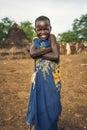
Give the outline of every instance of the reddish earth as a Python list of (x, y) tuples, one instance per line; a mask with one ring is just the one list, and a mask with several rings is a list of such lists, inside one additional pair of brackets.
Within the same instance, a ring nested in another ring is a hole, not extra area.
[[(31, 83), (30, 78), (31, 80), (31, 75), (33, 72), (33, 60), (29, 58), (29, 59), (6, 60), (1, 60), (0, 63), (0, 130), (29, 130), (28, 126), (26, 126), (25, 121), (26, 114), (28, 102), (28, 98), (30, 93)], [(62, 108), (62, 112), (59, 123), (59, 130), (87, 130), (87, 55), (85, 54), (80, 54), (76, 55), (72, 55), (68, 56), (64, 55), (61, 55), (61, 59), (62, 77), (62, 85), (61, 94)]]

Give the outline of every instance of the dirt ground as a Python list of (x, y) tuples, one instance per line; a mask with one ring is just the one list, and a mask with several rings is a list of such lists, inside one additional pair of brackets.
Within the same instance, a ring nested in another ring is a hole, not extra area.
[[(29, 95), (30, 93), (31, 83), (30, 78), (31, 80), (31, 75), (33, 72), (33, 60), (29, 58), (30, 59), (26, 59), (6, 60), (1, 60), (0, 63), (0, 130), (29, 130), (28, 126), (25, 124), (25, 120), (28, 102)], [(62, 106), (62, 113), (59, 122), (59, 130), (87, 130), (87, 55), (85, 54), (80, 54), (76, 55), (69, 55), (71, 56), (61, 55), (62, 80), (61, 98)]]

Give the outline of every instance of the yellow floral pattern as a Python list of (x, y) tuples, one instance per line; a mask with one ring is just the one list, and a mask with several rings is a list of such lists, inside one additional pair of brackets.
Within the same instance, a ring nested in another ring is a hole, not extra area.
[[(60, 65), (61, 64), (57, 63), (47, 60), (42, 61), (44, 60), (40, 58), (38, 60), (37, 58), (36, 64), (37, 72), (38, 70), (38, 69), (42, 71), (44, 79), (46, 80), (47, 77), (45, 76), (51, 74), (49, 73), (51, 70), (52, 74), (54, 81), (56, 87), (58, 91), (60, 90), (61, 86), (61, 72)], [(43, 63), (42, 64), (42, 62), (43, 62)]]
[(53, 71), (54, 72), (52, 72), (55, 83), (56, 85), (59, 81), (60, 83), (61, 78), (59, 77), (61, 77), (60, 72), (61, 74), (60, 69), (60, 65), (55, 63), (56, 64), (52, 65)]

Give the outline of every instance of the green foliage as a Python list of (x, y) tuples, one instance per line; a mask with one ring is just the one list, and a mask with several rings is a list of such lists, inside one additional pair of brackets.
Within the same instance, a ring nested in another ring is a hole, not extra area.
[(69, 32), (65, 32), (61, 34), (59, 34), (59, 38), (58, 36), (59, 41), (64, 42), (74, 42), (77, 38), (76, 32), (75, 34), (73, 31), (67, 31)]
[(28, 21), (24, 21), (26, 22), (21, 22), (21, 25), (20, 25), (26, 35), (30, 41), (31, 43), (32, 41), (32, 40), (35, 35), (34, 27), (31, 25), (33, 24)]
[(1, 19), (0, 24), (0, 43), (2, 44), (4, 41), (8, 33), (8, 31), (11, 26), (13, 22), (13, 20), (12, 22), (9, 18), (5, 17), (6, 18)]
[(78, 19), (75, 19), (72, 25), (72, 31), (69, 31), (59, 34), (57, 38), (59, 40), (57, 41), (68, 42), (82, 42), (87, 41), (87, 14), (83, 15)]
[(73, 25), (73, 30), (76, 34), (77, 32), (78, 38), (79, 39), (82, 41), (87, 41), (87, 14), (83, 15), (79, 18), (81, 19), (75, 19)]

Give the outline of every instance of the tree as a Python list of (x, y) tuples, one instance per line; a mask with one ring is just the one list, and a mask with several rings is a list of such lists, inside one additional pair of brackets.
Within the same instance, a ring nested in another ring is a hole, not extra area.
[(83, 41), (87, 41), (87, 14), (83, 15), (78, 19), (75, 19), (73, 25), (73, 30), (76, 34), (77, 32), (78, 39), (80, 39), (81, 43)]
[(72, 30), (59, 34), (57, 38), (59, 41), (68, 42), (80, 42), (78, 43), (82, 42), (87, 41), (87, 14), (83, 15), (78, 19), (75, 19), (72, 25)]
[(21, 22), (21, 25), (20, 25), (26, 35), (30, 41), (31, 43), (32, 41), (32, 40), (35, 35), (34, 27), (31, 25), (33, 24), (28, 21), (24, 21), (26, 22)]
[(72, 31), (67, 31), (69, 32), (65, 32), (63, 33), (58, 35), (58, 41), (65, 42), (73, 42), (77, 40), (77, 34)]
[(2, 44), (4, 41), (8, 33), (9, 28), (12, 26), (13, 21), (11, 21), (8, 17), (4, 17), (6, 18), (1, 19), (0, 26), (0, 43)]

